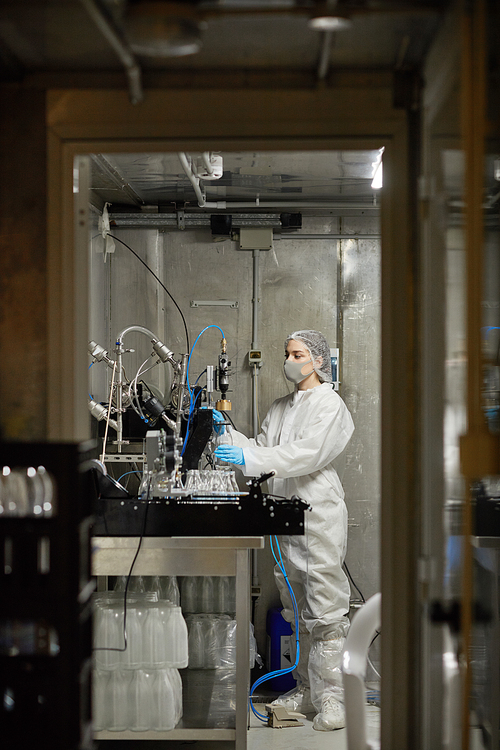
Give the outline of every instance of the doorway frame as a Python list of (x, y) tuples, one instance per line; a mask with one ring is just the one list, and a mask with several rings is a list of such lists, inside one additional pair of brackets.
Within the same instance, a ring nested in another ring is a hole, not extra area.
[(384, 186), (381, 192), (382, 287), (381, 382), (381, 509), (382, 662), (382, 719), (381, 742), (385, 750), (418, 748), (418, 681), (416, 574), (418, 555), (418, 528), (416, 466), (418, 406), (414, 379), (417, 339), (415, 312), (418, 243), (415, 234), (414, 186), (411, 175), (410, 128), (407, 110), (394, 106), (391, 75), (339, 77), (334, 88), (270, 90), (151, 90), (141, 105), (132, 106), (124, 90), (55, 90), (47, 92), (48, 186), (48, 439), (79, 440), (89, 438), (87, 404), (81, 393), (86, 393), (89, 291), (87, 254), (80, 251), (77, 238), (88, 234), (88, 214), (82, 206), (74, 216), (73, 170), (75, 157), (96, 152), (316, 150), (364, 150), (384, 147)]

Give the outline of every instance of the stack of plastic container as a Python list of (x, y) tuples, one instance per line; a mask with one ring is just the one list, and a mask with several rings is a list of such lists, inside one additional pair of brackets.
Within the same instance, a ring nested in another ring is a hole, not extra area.
[(187, 627), (180, 607), (167, 600), (158, 600), (156, 591), (127, 594), (126, 617), (124, 610), (124, 593), (119, 591), (96, 594), (94, 605), (94, 653), (95, 659), (93, 701), (93, 722), (95, 730), (169, 731), (175, 727), (182, 715), (182, 683), (178, 670), (188, 665), (188, 640)]
[[(227, 576), (201, 576), (199, 577), (183, 577), (181, 585), (181, 606), (186, 619), (189, 636), (189, 658), (188, 669), (221, 669), (234, 670), (236, 663), (236, 622), (234, 618), (235, 606), (235, 578)], [(250, 626), (250, 666), (253, 667), (256, 656), (256, 644), (251, 625)]]

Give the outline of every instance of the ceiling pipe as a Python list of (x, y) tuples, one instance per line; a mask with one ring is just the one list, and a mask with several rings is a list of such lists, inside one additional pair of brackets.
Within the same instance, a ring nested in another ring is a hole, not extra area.
[(190, 181), (194, 189), (198, 202), (199, 207), (216, 207), (206, 202), (206, 198), (204, 193), (200, 187), (200, 178), (194, 174), (191, 166), (192, 162), (185, 152), (179, 152), (178, 156), (186, 175)]
[(144, 94), (142, 84), (142, 73), (139, 65), (127, 42), (111, 20), (103, 11), (95, 0), (79, 0), (95, 23), (97, 27), (110, 44), (123, 64), (127, 75), (129, 87), (129, 93), (132, 104), (137, 104), (143, 100)]
[(329, 70), (332, 39), (333, 31), (326, 31), (322, 33), (323, 38), (318, 69), (318, 80), (323, 81), (327, 76)]
[(211, 161), (211, 156), (210, 152), (203, 152), (202, 157), (207, 173), (211, 175), (214, 173), (214, 169), (213, 165)]

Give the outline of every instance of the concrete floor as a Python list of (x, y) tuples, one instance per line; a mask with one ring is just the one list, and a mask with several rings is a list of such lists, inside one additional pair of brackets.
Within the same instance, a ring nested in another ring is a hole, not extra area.
[[(261, 723), (253, 715), (248, 737), (247, 750), (347, 750), (347, 733), (346, 729), (329, 732), (320, 732), (313, 729), (311, 715), (304, 720), (304, 726), (282, 729), (272, 729)], [(379, 720), (380, 712), (377, 707), (369, 705), (367, 709), (367, 725), (368, 739), (377, 740), (379, 736)], [(264, 707), (257, 704), (256, 708), (261, 714), (265, 712)]]
[[(312, 726), (312, 715), (304, 720), (304, 726), (282, 729), (272, 729), (262, 723), (252, 715), (247, 744), (247, 750), (347, 750), (347, 733), (345, 729), (328, 732), (315, 731)], [(233, 750), (233, 742), (185, 741), (159, 741), (154, 743), (154, 750), (210, 750)], [(129, 741), (116, 741), (99, 741), (99, 750), (147, 750), (151, 750), (151, 742), (147, 740)], [(367, 725), (368, 739), (377, 740), (379, 736), (379, 720), (380, 712), (377, 707), (371, 705), (367, 707)], [(261, 713), (265, 713), (264, 704), (256, 704), (256, 709)]]

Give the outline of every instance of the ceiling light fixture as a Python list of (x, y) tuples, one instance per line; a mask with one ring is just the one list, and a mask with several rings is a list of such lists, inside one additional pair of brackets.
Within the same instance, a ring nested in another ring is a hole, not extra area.
[(317, 3), (316, 9), (308, 22), (309, 28), (318, 31), (336, 31), (349, 28), (352, 24), (350, 18), (336, 10), (337, 6), (337, 0), (326, 0), (326, 2)]
[(125, 32), (131, 48), (136, 54), (153, 57), (178, 57), (197, 53), (201, 48), (201, 31), (202, 25), (197, 18), (195, 7), (189, 3), (170, 2), (166, 0), (137, 0), (129, 5), (124, 20)]

